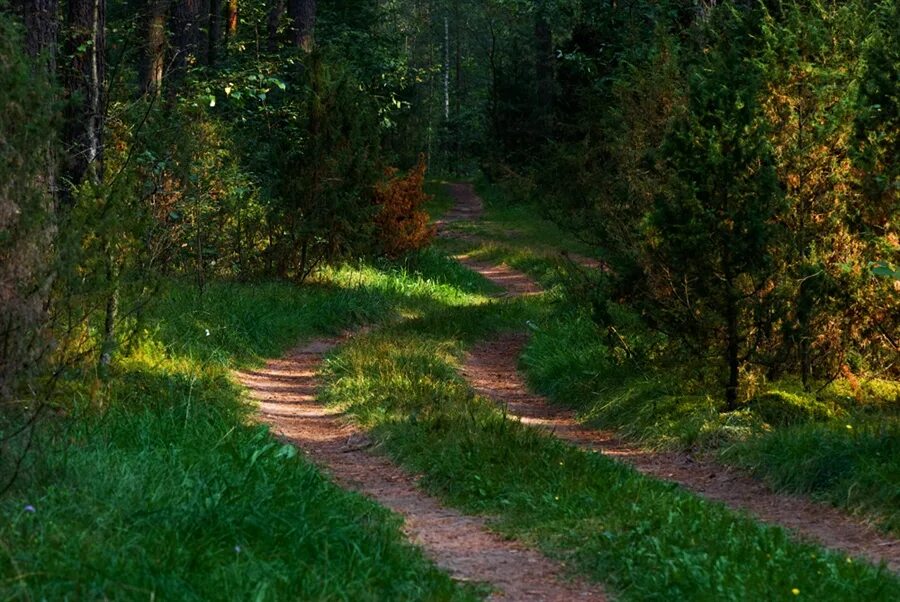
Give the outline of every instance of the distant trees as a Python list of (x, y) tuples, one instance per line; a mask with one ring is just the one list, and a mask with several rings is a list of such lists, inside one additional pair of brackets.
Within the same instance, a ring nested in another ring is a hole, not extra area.
[[(306, 278), (321, 262), (417, 246), (388, 243), (377, 231), (394, 222), (414, 240), (426, 238), (412, 200), (396, 216), (382, 206), (387, 166), (411, 168), (423, 150), (427, 166), (460, 171), (475, 165), (541, 201), (542, 208), (602, 250), (611, 269), (594, 292), (595, 318), (604, 323), (627, 311), (659, 336), (646, 356), (700, 358), (722, 382), (727, 406), (736, 407), (744, 382), (795, 373), (807, 387), (847, 370), (896, 370), (900, 308), (895, 271), (900, 264), (898, 138), (896, 2), (703, 4), (681, 0), (600, 3), (577, 0), (451, 0), (319, 3), (312, 0), (237, 1), (233, 0), (137, 0), (108, 7), (105, 0), (17, 0), (1, 14), (6, 27), (15, 16), (20, 44), (41, 61), (28, 67), (59, 75), (60, 149), (42, 141), (43, 166), (32, 180), (55, 202), (37, 223), (54, 237), (56, 287), (46, 306), (67, 308), (66, 331), (106, 361), (113, 353), (117, 324), (132, 324), (154, 274), (192, 274), (201, 285), (210, 276)], [(391, 187), (412, 186), (412, 179), (390, 178)]]

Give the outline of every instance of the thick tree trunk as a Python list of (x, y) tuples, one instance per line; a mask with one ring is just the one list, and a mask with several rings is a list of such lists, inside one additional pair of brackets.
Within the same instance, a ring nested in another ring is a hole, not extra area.
[(172, 60), (172, 79), (177, 80), (183, 77), (189, 66), (197, 61), (201, 38), (200, 33), (200, 26), (203, 4), (203, 0), (176, 0), (173, 7), (172, 14), (173, 25), (172, 46), (173, 55)]
[(275, 52), (279, 46), (278, 29), (285, 10), (285, 4), (284, 0), (275, 0), (269, 11), (267, 21), (267, 47), (270, 52)]
[[(15, 134), (2, 144), (12, 144), (13, 156), (25, 158), (0, 186), (0, 290), (0, 404), (21, 392), (20, 388), (36, 370), (48, 348), (48, 303), (53, 274), (53, 250), (57, 231), (54, 218), (57, 161), (48, 131), (25, 138)], [(24, 51), (36, 61), (31, 65), (35, 80), (46, 81), (56, 70), (58, 7), (56, 0), (14, 0), (12, 7), (25, 26)], [(12, 106), (4, 122), (19, 121), (31, 114), (31, 107)], [(0, 65), (0, 72), (5, 72), (16, 65)], [(0, 483), (0, 489), (5, 489), (12, 481)], [(0, 443), (5, 439), (0, 433)]]
[(291, 40), (293, 44), (307, 52), (312, 51), (314, 44), (314, 32), (316, 17), (316, 0), (288, 0), (288, 11), (291, 22)]
[(17, 13), (21, 16), (25, 29), (25, 41), (26, 53), (35, 58), (41, 56), (45, 57), (48, 73), (54, 73), (56, 68), (56, 60), (58, 21), (58, 0), (16, 0), (13, 5)]
[(168, 10), (169, 0), (149, 0), (146, 15), (145, 46), (140, 67), (140, 82), (142, 94), (158, 95), (162, 89), (165, 64), (165, 54), (167, 38), (166, 29), (166, 14)]

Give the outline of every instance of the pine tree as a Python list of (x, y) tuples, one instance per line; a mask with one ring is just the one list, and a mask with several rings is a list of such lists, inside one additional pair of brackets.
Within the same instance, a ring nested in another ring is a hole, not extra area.
[(731, 9), (718, 11), (709, 33), (722, 42), (712, 50), (696, 52), (696, 62), (688, 67), (689, 105), (676, 120), (663, 146), (671, 189), (658, 194), (646, 226), (647, 254), (652, 264), (648, 266), (645, 304), (651, 307), (664, 330), (686, 342), (697, 351), (712, 350), (728, 369), (725, 390), (726, 407), (731, 411), (737, 406), (741, 367), (754, 355), (755, 320), (770, 288), (773, 274), (769, 249), (781, 232), (773, 220), (781, 204), (771, 150), (766, 139), (766, 126), (759, 103), (764, 74), (754, 58), (759, 18), (757, 12)]

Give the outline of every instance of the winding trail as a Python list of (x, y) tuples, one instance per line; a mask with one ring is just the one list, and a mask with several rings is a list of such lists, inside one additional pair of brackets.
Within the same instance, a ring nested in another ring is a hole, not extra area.
[(383, 455), (372, 452), (373, 442), (339, 410), (325, 407), (316, 401), (317, 374), (324, 355), (345, 341), (345, 337), (318, 340), (295, 349), (280, 359), (269, 361), (262, 369), (238, 372), (236, 376), (258, 403), (261, 419), (283, 438), (306, 452), (313, 461), (328, 471), (340, 486), (365, 494), (404, 517), (404, 533), (433, 561), (457, 580), (488, 583), (496, 590), (491, 600), (527, 600), (561, 602), (581, 600), (602, 601), (606, 599), (600, 586), (577, 581), (566, 581), (564, 568), (535, 551), (515, 542), (506, 540), (489, 530), (487, 519), (464, 515), (443, 505), (417, 487), (415, 476), (400, 468)]
[[(621, 440), (613, 432), (588, 428), (578, 423), (574, 412), (549, 403), (546, 398), (531, 393), (516, 366), (527, 339), (524, 334), (506, 334), (496, 339), (476, 345), (469, 353), (462, 372), (476, 392), (504, 405), (510, 415), (529, 425), (550, 431), (553, 435), (584, 448), (595, 450), (632, 466), (639, 471), (653, 477), (677, 483), (689, 490), (708, 499), (718, 501), (735, 510), (746, 512), (761, 521), (786, 528), (801, 538), (878, 563), (883, 561), (893, 572), (900, 572), (900, 541), (878, 532), (870, 526), (832, 507), (798, 496), (775, 493), (762, 482), (727, 466), (683, 453), (650, 451)], [(510, 296), (540, 293), (540, 286), (526, 275), (506, 266), (493, 266), (459, 256), (459, 261), (505, 289)], [(448, 215), (461, 216), (452, 220), (478, 218), (482, 202), (471, 199), (474, 194), (470, 187), (458, 185), (451, 188), (459, 207)]]

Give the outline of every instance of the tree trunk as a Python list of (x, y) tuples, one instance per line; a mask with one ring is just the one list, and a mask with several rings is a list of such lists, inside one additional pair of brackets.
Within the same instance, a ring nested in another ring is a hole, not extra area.
[[(67, 155), (65, 175), (71, 185), (78, 186), (88, 177), (97, 185), (102, 181), (104, 112), (105, 100), (105, 22), (106, 0), (70, 0), (68, 4), (67, 25), (67, 54), (70, 58), (65, 80), (67, 94), (69, 99), (64, 137)], [(73, 198), (71, 191), (64, 191), (64, 205), (71, 205)]]
[[(21, 392), (19, 388), (33, 375), (48, 349), (48, 306), (53, 275), (53, 253), (57, 231), (54, 219), (57, 159), (49, 128), (23, 140), (14, 133), (11, 140), (3, 140), (4, 145), (11, 144), (16, 156), (27, 157), (0, 186), (0, 259), (0, 381), (0, 403)], [(23, 44), (26, 54), (35, 60), (32, 66), (35, 81), (45, 82), (51, 78), (56, 68), (58, 8), (57, 0), (16, 0), (11, 6), (24, 24)], [(30, 115), (30, 107), (10, 107), (20, 117)], [(6, 72), (9, 65), (0, 65), (0, 72)], [(49, 87), (41, 87), (46, 93), (51, 91)], [(10, 482), (0, 484), (4, 490)]]
[[(105, 72), (106, 48), (105, 39), (106, 0), (69, 0), (67, 19), (67, 54), (71, 57), (66, 79), (69, 107), (67, 114), (65, 139), (68, 156), (67, 177), (71, 186), (78, 186), (89, 180), (98, 189), (103, 183), (103, 151), (105, 115)], [(104, 325), (100, 345), (100, 368), (105, 369), (110, 363), (115, 343), (115, 327), (118, 299), (116, 254), (106, 232), (100, 232), (105, 239), (104, 252), (106, 264), (107, 294)], [(69, 206), (75, 201), (71, 191), (66, 191), (64, 199)]]
[(58, 23), (57, 19), (58, 11), (58, 0), (16, 0), (13, 5), (16, 11), (22, 18), (25, 28), (25, 48), (30, 57), (36, 58), (44, 55), (46, 63), (48, 73), (54, 73), (56, 68), (56, 54)]
[(196, 62), (200, 48), (200, 20), (202, 12), (202, 0), (176, 0), (172, 13), (173, 27), (172, 44), (173, 48), (172, 69), (172, 80), (177, 81), (183, 77), (189, 65)]
[(316, 0), (288, 0), (288, 11), (291, 22), (291, 41), (297, 47), (309, 52), (313, 49), (314, 43), (314, 32), (316, 17)]
[(227, 9), (227, 34), (229, 38), (234, 38), (237, 33), (239, 22), (239, 13), (238, 0), (228, 0)]
[(726, 410), (731, 411), (737, 409), (737, 401), (738, 395), (740, 362), (739, 357), (739, 344), (738, 313), (737, 302), (729, 291), (726, 303), (726, 332), (727, 339), (726, 358), (729, 374), (726, 386)]
[(450, 115), (450, 52), (449, 19), (445, 14), (444, 21), (444, 64), (443, 68), (444, 82), (444, 113), (445, 121), (449, 121)]
[(146, 42), (140, 67), (140, 83), (142, 93), (155, 96), (161, 92), (163, 82), (165, 63), (165, 54), (167, 38), (166, 29), (166, 14), (168, 10), (169, 0), (149, 0), (147, 8), (145, 41)]
[(545, 136), (549, 135), (553, 104), (553, 93), (554, 81), (552, 32), (547, 19), (545, 0), (539, 3), (535, 16), (534, 32), (535, 44), (535, 59), (536, 95), (539, 131), (540, 135)]
[(219, 55), (219, 50), (223, 35), (223, 7), (222, 0), (210, 0), (209, 13), (208, 45), (207, 62), (208, 66), (213, 66), (217, 63)]
[(275, 52), (279, 46), (278, 31), (279, 25), (285, 11), (285, 4), (284, 0), (275, 0), (269, 11), (267, 21), (267, 47), (270, 52)]

